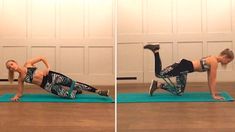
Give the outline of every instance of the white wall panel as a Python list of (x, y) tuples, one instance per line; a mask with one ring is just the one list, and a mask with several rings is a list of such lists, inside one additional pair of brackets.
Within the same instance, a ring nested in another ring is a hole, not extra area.
[(70, 46), (66, 47), (61, 47), (60, 50), (60, 56), (59, 60), (60, 66), (60, 71), (63, 73), (73, 74), (74, 73), (81, 74), (85, 74), (85, 67), (84, 69), (85, 63), (85, 54), (84, 47), (73, 47)]
[(143, 60), (143, 58), (141, 53), (143, 52), (142, 45), (137, 43), (133, 44), (122, 44), (118, 45), (118, 69), (121, 74), (121, 72), (142, 71), (143, 65), (142, 66)]
[(100, 75), (112, 75), (114, 72), (114, 64), (113, 57), (114, 53), (113, 52), (113, 48), (111, 47), (89, 47), (89, 61), (88, 59), (89, 65), (89, 74)]
[(137, 77), (137, 80), (134, 81), (141, 82), (143, 81), (143, 51), (142, 44), (140, 43), (126, 43), (124, 44), (119, 44), (117, 48), (118, 48), (117, 57), (117, 63), (118, 75), (121, 77)]
[(211, 41), (207, 42), (208, 48), (208, 55), (219, 55), (221, 51), (227, 48), (233, 49), (232, 48), (232, 42), (230, 41), (216, 41), (212, 42), (214, 41), (210, 42)]
[[(234, 30), (234, 12), (235, 8), (234, 4), (235, 0), (163, 0), (119, 0), (118, 4), (118, 76), (120, 77), (124, 75), (129, 76), (138, 75), (139, 78), (143, 77), (143, 80), (131, 81), (133, 80), (117, 81), (120, 83), (145, 82), (149, 82), (155, 77), (154, 72), (154, 60), (151, 52), (143, 49), (143, 45), (160, 42), (160, 53), (164, 69), (164, 67), (178, 61), (183, 58), (191, 60), (199, 59), (204, 56), (212, 55), (227, 47), (233, 49), (234, 49), (234, 38), (235, 34)], [(233, 81), (235, 80), (232, 76), (235, 72), (233, 67), (234, 63), (231, 63), (226, 70), (222, 70), (219, 66), (218, 75), (218, 81)], [(206, 73), (194, 73), (189, 75), (189, 81), (195, 81), (206, 82)], [(139, 61), (142, 57), (144, 61)], [(134, 60), (131, 59), (136, 56)]]
[(221, 32), (231, 32), (232, 30), (232, 26), (231, 22), (232, 18), (230, 17), (232, 17), (231, 0), (207, 0), (207, 28), (208, 32), (216, 33)]
[(177, 0), (177, 31), (180, 33), (198, 33), (202, 32), (202, 11), (201, 0)]
[(143, 17), (142, 4), (142, 0), (118, 0), (117, 23), (118, 30), (118, 34), (141, 34), (143, 31), (143, 22), (142, 24)]
[(113, 20), (113, 7), (112, 9), (113, 1), (111, 0), (89, 0), (89, 20), (88, 18), (89, 24), (89, 29), (88, 36), (91, 38), (112, 38), (113, 36), (113, 24), (112, 26)]
[(59, 19), (60, 17), (59, 26), (59, 35), (61, 39), (66, 39), (83, 38), (84, 36), (84, 21), (85, 23), (84, 16), (84, 12), (85, 14), (84, 7), (84, 0), (62, 0), (60, 6), (60, 12)]
[(19, 64), (23, 65), (25, 63), (27, 56), (27, 47), (15, 46), (4, 46), (3, 49), (3, 58), (4, 62), (5, 62), (10, 59), (16, 60)]
[[(31, 57), (34, 58), (40, 56), (41, 56), (45, 57), (48, 62), (50, 66), (51, 71), (52, 70), (55, 70), (56, 68), (56, 49), (55, 47), (45, 46), (46, 47), (42, 46), (35, 46), (31, 48)], [(41, 62), (36, 66), (41, 69), (45, 69), (45, 65)]]
[(2, 10), (3, 6), (3, 0), (0, 0), (0, 10)]
[[(21, 61), (25, 62), (28, 59), (38, 56), (44, 56), (48, 60), (52, 70), (60, 72), (74, 79), (91, 84), (102, 85), (114, 85), (114, 48), (115, 18), (116, 0), (0, 0), (0, 55), (5, 57), (0, 60), (1, 64), (5, 62), (5, 59), (9, 59), (15, 56), (17, 61)], [(5, 67), (1, 67), (0, 70), (5, 72), (0, 72), (0, 79), (6, 79)], [(39, 63), (39, 68), (44, 68), (43, 64)]]
[(199, 59), (203, 57), (203, 43), (201, 42), (179, 42), (178, 45), (178, 60), (185, 59), (191, 60), (195, 60)]
[(51, 39), (55, 38), (55, 6), (55, 0), (32, 0), (31, 3), (31, 37), (34, 39)]
[[(3, 25), (3, 19), (4, 21), (3, 16), (3, 0), (0, 0), (0, 29), (2, 29)], [(1, 31), (0, 30), (0, 35), (1, 33), (0, 37), (1, 39), (3, 35)]]
[(173, 32), (173, 24), (172, 0), (166, 0), (162, 1), (156, 0), (148, 0), (147, 3), (147, 32), (150, 34), (164, 34), (168, 33), (168, 34)]
[(4, 0), (4, 2), (2, 1), (0, 1), (1, 4), (0, 5), (1, 20), (0, 31), (0, 38), (22, 39), (25, 39), (26, 37), (26, 16), (27, 18), (26, 12), (27, 14), (26, 9), (27, 1), (25, 0)]

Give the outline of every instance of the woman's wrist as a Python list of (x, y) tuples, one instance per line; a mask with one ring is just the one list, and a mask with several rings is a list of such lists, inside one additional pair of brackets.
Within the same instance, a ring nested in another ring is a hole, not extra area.
[(16, 94), (15, 96), (20, 98), (21, 96), (22, 98), (22, 94)]

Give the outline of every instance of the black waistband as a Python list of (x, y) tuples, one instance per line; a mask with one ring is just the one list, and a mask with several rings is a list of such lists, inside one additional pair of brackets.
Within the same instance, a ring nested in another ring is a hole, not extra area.
[(47, 80), (48, 76), (47, 74), (47, 76), (43, 76), (43, 79), (41, 84), (40, 87), (44, 88), (46, 84), (48, 79)]
[(193, 63), (191, 61), (184, 59), (182, 59), (180, 63), (181, 70), (183, 71), (187, 71), (189, 73), (194, 72), (194, 70)]
[(50, 83), (52, 79), (52, 74), (58, 74), (63, 75), (61, 74), (53, 71), (49, 71), (49, 73), (45, 76), (43, 76), (43, 79), (41, 84), (40, 87), (44, 88), (46, 84), (49, 80)]
[(204, 63), (203, 65), (203, 60), (201, 58), (200, 63), (201, 67), (203, 71), (205, 70)]
[(205, 59), (201, 59), (200, 62), (200, 66), (201, 64), (202, 71), (206, 71), (210, 68), (209, 67), (206, 63), (206, 60)]

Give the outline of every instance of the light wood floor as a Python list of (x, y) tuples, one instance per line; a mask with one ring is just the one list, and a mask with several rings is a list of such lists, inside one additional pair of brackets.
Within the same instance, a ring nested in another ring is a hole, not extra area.
[[(117, 126), (118, 132), (181, 132), (235, 132), (235, 102), (202, 102), (190, 103), (134, 103), (118, 104), (117, 112), (118, 118), (118, 128)], [(127, 85), (119, 84), (118, 87), (118, 92), (147, 92), (150, 84), (143, 84)], [(207, 83), (192, 83), (187, 85), (186, 91), (208, 91)], [(219, 83), (217, 86), (219, 90), (224, 90), (230, 93), (231, 96), (235, 97), (235, 83)]]
[[(200, 103), (138, 103), (118, 104), (118, 127), (117, 125), (118, 132), (158, 132), (165, 131), (169, 132), (173, 131), (186, 132), (235, 132), (235, 102), (226, 102), (220, 103), (208, 102), (210, 103), (202, 102)], [(97, 132), (114, 132), (114, 104), (105, 104), (93, 103), (89, 104), (75, 103), (0, 103), (0, 132), (44, 132)], [(118, 92), (147, 92), (148, 90), (149, 84), (137, 84), (133, 85), (118, 85)], [(207, 91), (208, 89), (205, 83), (192, 83), (187, 86), (187, 91)], [(235, 88), (234, 90), (235, 83), (218, 83), (218, 89), (228, 91), (235, 98)], [(14, 92), (13, 86), (0, 86), (0, 95), (7, 92)], [(42, 89), (30, 86), (30, 88), (26, 88), (25, 92), (30, 93), (39, 93), (44, 92)], [(110, 89), (113, 97), (114, 93), (114, 87), (100, 87), (103, 89)]]
[[(114, 103), (17, 103), (11, 102), (13, 103), (0, 103), (0, 132), (114, 132), (115, 124), (114, 107)], [(0, 86), (0, 96), (4, 93), (13, 93), (17, 90), (12, 88), (17, 86)], [(28, 86), (25, 90), (26, 93), (44, 93), (43, 89), (33, 86)], [(104, 89), (109, 89), (113, 98), (114, 96), (114, 86), (107, 87), (98, 87)]]

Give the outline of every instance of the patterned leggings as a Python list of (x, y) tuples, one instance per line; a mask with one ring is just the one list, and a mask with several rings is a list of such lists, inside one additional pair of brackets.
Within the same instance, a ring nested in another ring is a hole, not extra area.
[(156, 76), (164, 79), (172, 77), (176, 77), (176, 84), (170, 83), (162, 83), (160, 87), (165, 90), (166, 90), (175, 95), (182, 95), (185, 89), (187, 80), (187, 74), (191, 72), (193, 72), (193, 67), (192, 62), (184, 59), (179, 63), (175, 63), (169, 66), (162, 70), (162, 66), (160, 57), (159, 52), (155, 52), (157, 53), (154, 53), (155, 59), (155, 74)]
[(93, 87), (83, 83), (76, 81), (75, 81), (64, 75), (53, 71), (49, 71), (48, 75), (43, 77), (43, 80), (41, 86), (44, 89), (49, 92), (59, 96), (61, 97), (68, 98), (72, 98), (72, 99), (76, 98), (76, 94), (78, 90), (83, 90), (91, 92), (96, 92), (97, 89)]

